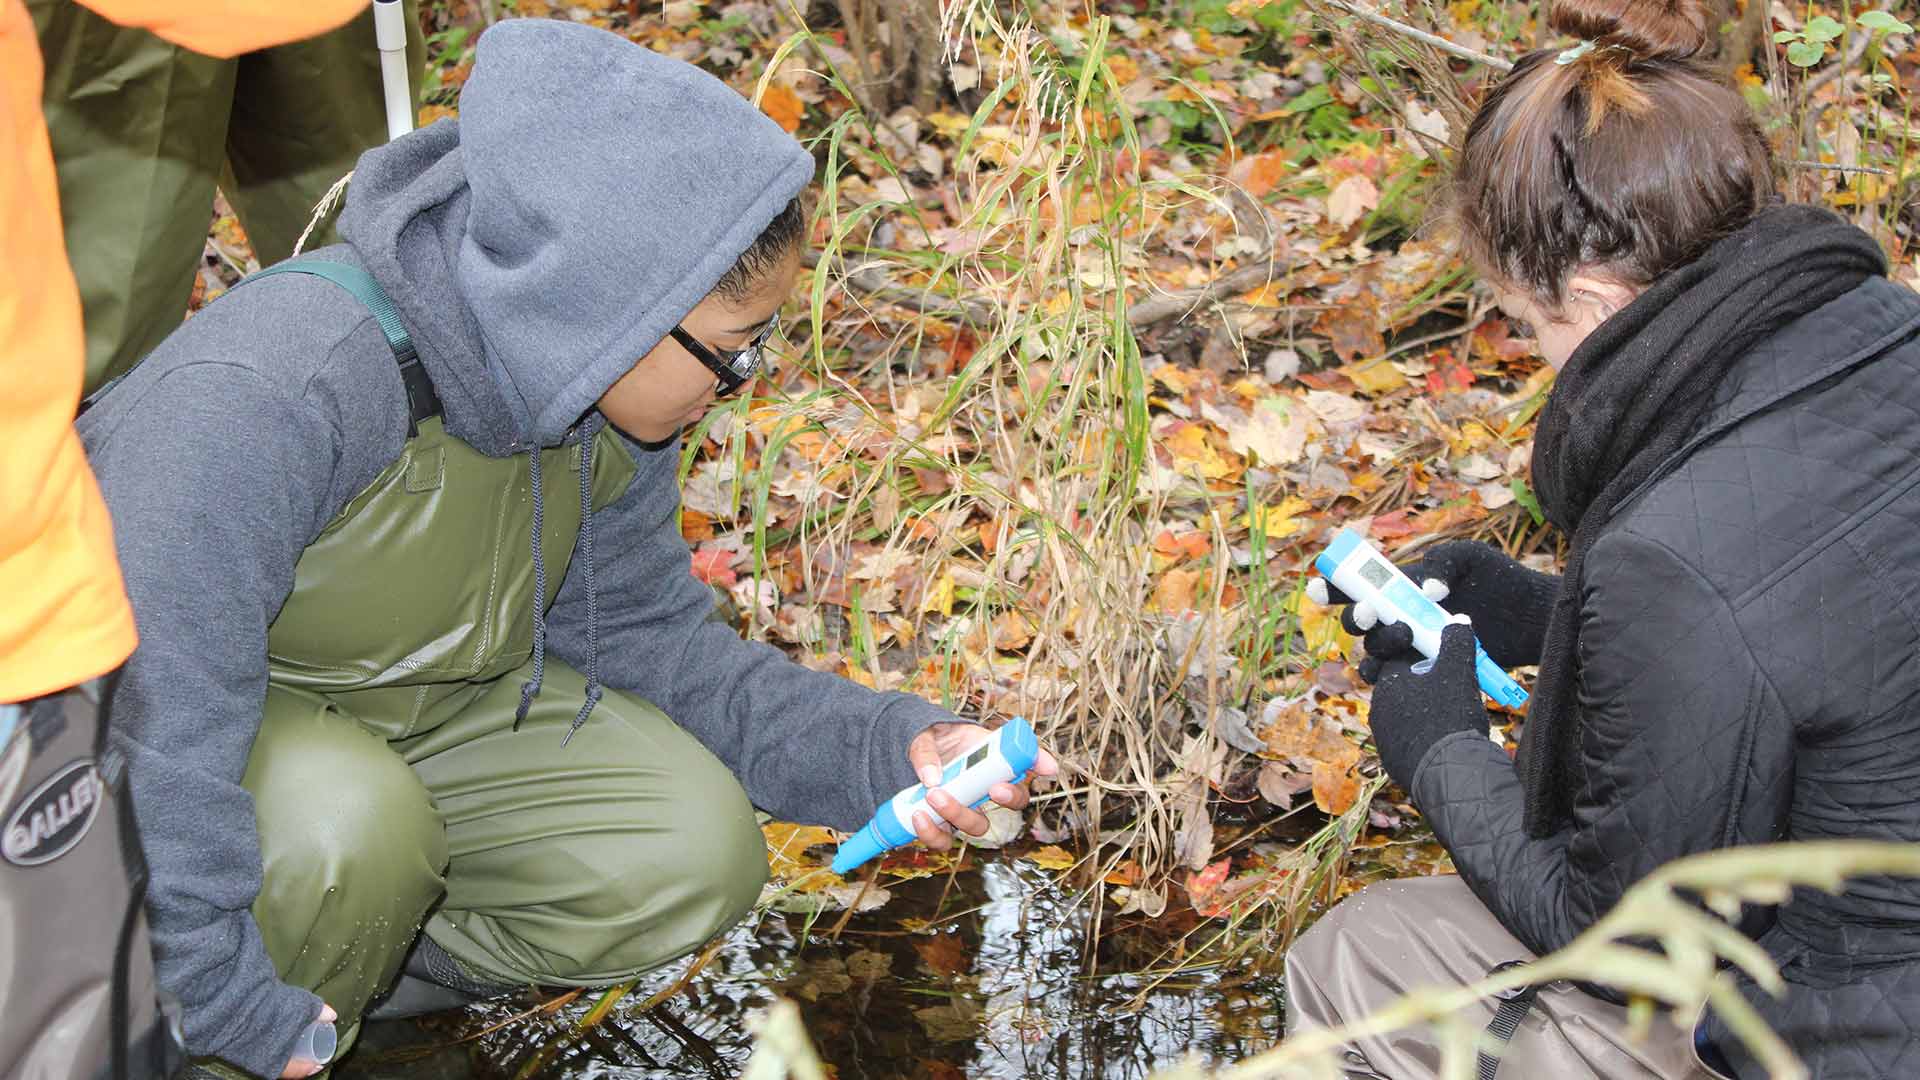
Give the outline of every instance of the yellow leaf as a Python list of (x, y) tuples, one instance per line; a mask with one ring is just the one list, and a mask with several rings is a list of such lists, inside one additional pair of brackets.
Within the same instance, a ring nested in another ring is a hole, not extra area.
[(1388, 360), (1383, 358), (1370, 361), (1347, 365), (1341, 369), (1363, 392), (1376, 395), (1386, 393), (1405, 386), (1407, 381), (1403, 373)]
[(1173, 458), (1177, 471), (1190, 474), (1196, 472), (1205, 479), (1219, 479), (1230, 475), (1235, 469), (1213, 446), (1207, 436), (1207, 429), (1201, 425), (1189, 423), (1182, 426), (1165, 440), (1164, 445)]
[(1048, 845), (1030, 853), (1027, 857), (1029, 861), (1044, 869), (1058, 871), (1069, 869), (1078, 862), (1072, 855), (1057, 845)]
[[(804, 858), (804, 853), (810, 848), (821, 845), (833, 845), (838, 843), (838, 833), (819, 826), (799, 825), (782, 822), (771, 822), (761, 826), (767, 845), (769, 868), (776, 878), (794, 878), (814, 871), (818, 867)], [(819, 875), (830, 880), (831, 875)]]
[(921, 612), (937, 612), (943, 616), (951, 616), (955, 600), (955, 582), (950, 571), (943, 573), (927, 590), (921, 604)]
[(1307, 601), (1301, 603), (1299, 611), (1300, 629), (1309, 652), (1318, 657), (1351, 655), (1356, 640), (1344, 630), (1339, 621), (1337, 607), (1323, 607)]
[[(1311, 504), (1297, 496), (1286, 496), (1278, 505), (1257, 507), (1259, 518), (1269, 542), (1290, 536), (1299, 531), (1304, 523), (1297, 517), (1311, 508)], [(1248, 528), (1252, 528), (1256, 519), (1252, 511), (1242, 521)]]

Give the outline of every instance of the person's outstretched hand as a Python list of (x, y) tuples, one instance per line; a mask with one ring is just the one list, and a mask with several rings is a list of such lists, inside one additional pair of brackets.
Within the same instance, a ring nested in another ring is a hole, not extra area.
[[(1399, 567), (1429, 597), (1452, 613), (1471, 618), (1481, 645), (1496, 663), (1505, 668), (1538, 664), (1552, 607), (1561, 587), (1561, 577), (1531, 570), (1491, 545), (1476, 541), (1451, 541), (1427, 550), (1418, 561)], [(1366, 655), (1357, 666), (1363, 680), (1376, 682), (1382, 663), (1413, 651), (1412, 634), (1403, 624), (1383, 623), (1368, 603), (1357, 603), (1318, 576), (1308, 580), (1308, 598), (1323, 605), (1344, 605), (1340, 615), (1344, 629), (1362, 639)]]
[[(957, 829), (975, 837), (985, 835), (989, 822), (984, 812), (969, 807), (938, 787), (947, 763), (962, 756), (992, 736), (993, 732), (981, 725), (961, 722), (944, 722), (931, 725), (912, 740), (908, 748), (908, 759), (920, 781), (928, 787), (927, 805)], [(919, 840), (932, 850), (948, 850), (954, 843), (953, 836), (924, 813), (916, 813), (912, 824)], [(1012, 809), (1024, 809), (1030, 798), (1025, 782), (1019, 784), (999, 783), (988, 789), (992, 801)], [(1056, 776), (1060, 768), (1052, 754), (1041, 749), (1030, 775)]]
[[(304, 1057), (293, 1057), (280, 1074), (281, 1080), (301, 1080), (319, 1073), (326, 1065)], [(337, 1022), (337, 1014), (331, 1006), (323, 1004), (321, 1012), (317, 1018), (319, 1022), (332, 1023)]]
[(1419, 764), (1433, 745), (1454, 732), (1475, 733), (1485, 739), (1490, 729), (1475, 670), (1475, 636), (1473, 626), (1460, 615), (1456, 619), (1443, 629), (1439, 653), (1430, 665), (1416, 654), (1389, 659), (1380, 665), (1372, 694), (1369, 723), (1383, 767), (1400, 786), (1410, 792)]

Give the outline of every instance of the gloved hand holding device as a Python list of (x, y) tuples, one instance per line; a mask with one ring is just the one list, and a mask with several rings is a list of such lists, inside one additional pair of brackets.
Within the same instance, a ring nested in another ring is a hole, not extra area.
[[(1472, 620), (1482, 648), (1502, 668), (1538, 663), (1550, 612), (1561, 585), (1561, 577), (1532, 570), (1487, 543), (1463, 540), (1443, 543), (1425, 552), (1418, 561), (1399, 567), (1429, 598)], [(1308, 598), (1323, 605), (1346, 605), (1340, 616), (1344, 629), (1362, 639), (1366, 655), (1357, 666), (1363, 680), (1377, 682), (1384, 662), (1394, 659), (1414, 660), (1411, 631), (1403, 624), (1382, 622), (1366, 602), (1358, 603), (1317, 576), (1307, 582)]]
[(1411, 791), (1418, 766), (1431, 747), (1454, 732), (1469, 732), (1486, 739), (1489, 733), (1487, 714), (1475, 671), (1475, 629), (1465, 617), (1456, 614), (1442, 632), (1440, 652), (1430, 663), (1411, 650), (1378, 664), (1369, 717), (1373, 737), (1384, 769), (1401, 787)]

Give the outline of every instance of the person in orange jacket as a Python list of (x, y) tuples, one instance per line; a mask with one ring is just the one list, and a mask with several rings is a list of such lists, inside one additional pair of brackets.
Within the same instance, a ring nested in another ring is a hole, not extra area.
[[(135, 625), (120, 578), (107, 510), (72, 427), (83, 381), (84, 345), (79, 297), (64, 246), (55, 170), (42, 111), (42, 57), (23, 0), (0, 0), (0, 425), (9, 445), (0, 458), (0, 781), (0, 935), (13, 943), (0, 972), (0, 1060), (28, 1076), (165, 1076), (177, 1056), (178, 1029), (160, 1020), (141, 911), (144, 871), (132, 831), (131, 810), (120, 791), (122, 764), (105, 754), (98, 690), (88, 684), (114, 672), (135, 648)], [(341, 25), (368, 0), (308, 0), (300, 5), (257, 0), (85, 0), (88, 7), (118, 24), (143, 27), (185, 48), (221, 57), (306, 37)], [(319, 1064), (295, 1058), (281, 1075), (301, 1078), (319, 1071)]]

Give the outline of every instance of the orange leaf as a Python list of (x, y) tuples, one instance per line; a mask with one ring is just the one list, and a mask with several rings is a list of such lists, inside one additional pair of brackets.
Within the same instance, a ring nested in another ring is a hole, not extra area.
[(713, 519), (708, 515), (699, 511), (683, 507), (681, 511), (680, 526), (683, 538), (691, 543), (712, 540), (715, 536)]
[(1202, 870), (1188, 875), (1187, 888), (1190, 904), (1195, 911), (1204, 916), (1213, 916), (1221, 913), (1221, 909), (1214, 907), (1212, 901), (1215, 894), (1227, 877), (1232, 861), (1229, 856), (1211, 864)]
[(958, 933), (946, 933), (942, 932), (930, 937), (913, 940), (912, 946), (925, 965), (937, 975), (954, 975), (966, 971), (970, 966), (964, 942)]
[(760, 109), (789, 133), (796, 131), (799, 126), (805, 110), (805, 105), (791, 90), (777, 84), (768, 86), (760, 102)]
[(993, 648), (1000, 651), (1016, 651), (1025, 647), (1032, 641), (1032, 625), (1016, 611), (1005, 611), (995, 618), (991, 634), (991, 643)]
[(1359, 779), (1350, 768), (1342, 768), (1334, 764), (1324, 761), (1313, 764), (1313, 795), (1316, 806), (1326, 813), (1335, 815), (1342, 814), (1353, 806), (1359, 791)]
[(1177, 535), (1169, 529), (1164, 529), (1154, 538), (1153, 545), (1155, 552), (1175, 561), (1185, 558), (1201, 559), (1211, 552), (1211, 540), (1205, 532), (1196, 529), (1188, 530)]
[(1234, 164), (1229, 171), (1229, 178), (1241, 185), (1249, 195), (1257, 198), (1270, 192), (1295, 166), (1283, 150), (1275, 149), (1244, 158)]
[(1377, 516), (1372, 519), (1370, 530), (1372, 537), (1380, 539), (1397, 539), (1412, 535), (1415, 530), (1408, 522), (1408, 510), (1403, 508), (1387, 514)]
[(1167, 572), (1162, 578), (1154, 593), (1152, 601), (1154, 609), (1163, 614), (1176, 614), (1192, 610), (1194, 605), (1194, 593), (1203, 572), (1197, 570), (1183, 570), (1175, 569)]
[(1379, 329), (1376, 307), (1368, 298), (1356, 297), (1330, 309), (1317, 321), (1315, 329), (1326, 336), (1333, 351), (1344, 363), (1368, 356), (1378, 356), (1385, 351), (1384, 338)]

